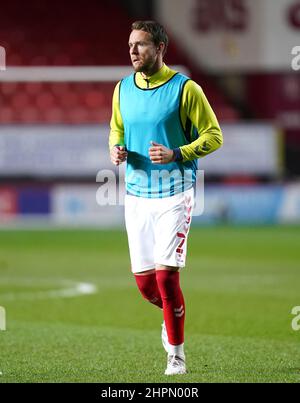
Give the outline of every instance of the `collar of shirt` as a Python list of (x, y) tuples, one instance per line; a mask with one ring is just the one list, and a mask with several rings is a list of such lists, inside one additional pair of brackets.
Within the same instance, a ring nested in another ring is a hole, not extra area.
[(176, 71), (172, 70), (167, 66), (164, 63), (160, 70), (151, 76), (150, 76), (145, 79), (140, 72), (136, 73), (135, 78), (137, 86), (143, 89), (152, 88), (154, 88), (163, 84), (169, 80), (175, 73), (176, 75)]

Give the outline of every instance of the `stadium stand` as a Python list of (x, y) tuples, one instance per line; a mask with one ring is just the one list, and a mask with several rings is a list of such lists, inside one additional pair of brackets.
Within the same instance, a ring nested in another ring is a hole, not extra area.
[[(89, 0), (88, 5), (82, 0), (73, 1), (68, 8), (65, 3), (55, 0), (50, 3), (44, 0), (40, 1), (33, 0), (26, 2), (26, 7), (20, 7), (18, 2), (14, 0), (1, 5), (2, 22), (0, 30), (0, 43), (7, 51), (7, 66), (92, 66), (129, 65), (127, 46), (128, 35), (132, 20), (116, 1), (101, 0), (101, 9), (97, 0)], [(46, 82), (0, 82), (0, 124), (18, 123), (45, 123), (49, 124), (66, 123), (105, 123), (109, 121), (111, 112), (111, 99), (115, 82)], [(221, 121), (234, 121), (239, 118), (239, 113), (231, 104), (209, 76), (196, 70), (180, 49), (171, 41), (166, 60), (168, 64), (181, 64), (188, 67), (194, 79), (202, 85), (218, 116)]]

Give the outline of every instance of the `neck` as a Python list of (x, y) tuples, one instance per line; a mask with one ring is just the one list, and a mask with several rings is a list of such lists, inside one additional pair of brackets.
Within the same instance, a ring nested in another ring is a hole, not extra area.
[(156, 73), (161, 69), (163, 65), (163, 61), (162, 60), (158, 60), (152, 67), (146, 70), (141, 72), (142, 77), (145, 78), (150, 77)]

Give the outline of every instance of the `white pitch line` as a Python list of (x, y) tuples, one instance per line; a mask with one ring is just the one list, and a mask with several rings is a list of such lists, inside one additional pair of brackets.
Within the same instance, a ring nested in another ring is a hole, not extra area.
[(94, 284), (88, 283), (76, 283), (71, 287), (55, 290), (41, 291), (25, 293), (12, 293), (0, 294), (0, 301), (30, 300), (44, 299), (61, 298), (70, 298), (74, 297), (94, 294), (97, 292), (97, 288)]

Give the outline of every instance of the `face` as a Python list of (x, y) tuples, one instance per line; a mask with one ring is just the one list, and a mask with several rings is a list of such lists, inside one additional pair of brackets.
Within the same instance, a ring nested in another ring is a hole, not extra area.
[(133, 67), (136, 72), (142, 72), (148, 74), (154, 72), (159, 65), (161, 61), (161, 47), (156, 47), (152, 40), (151, 34), (147, 32), (140, 30), (133, 30), (130, 35), (129, 40), (129, 49), (131, 60)]

